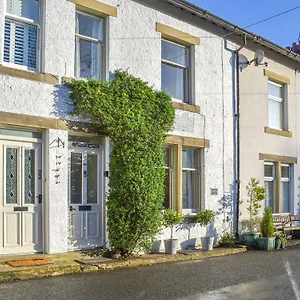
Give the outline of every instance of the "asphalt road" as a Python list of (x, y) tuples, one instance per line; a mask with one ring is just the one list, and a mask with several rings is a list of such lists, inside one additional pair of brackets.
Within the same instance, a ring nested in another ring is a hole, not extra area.
[(51, 278), (19, 282), (0, 283), (0, 300), (63, 300), (102, 299), (109, 300), (156, 299), (204, 300), (235, 299), (267, 299), (274, 300), (279, 299), (300, 300), (300, 246), (285, 251), (267, 252), (251, 252), (235, 255), (194, 261), (171, 263), (138, 268), (129, 268), (103, 272)]

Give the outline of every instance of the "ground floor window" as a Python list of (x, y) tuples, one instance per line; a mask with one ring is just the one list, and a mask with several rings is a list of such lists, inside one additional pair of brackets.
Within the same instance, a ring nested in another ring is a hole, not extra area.
[(182, 210), (190, 210), (190, 212), (193, 212), (199, 208), (199, 199), (200, 199), (199, 195), (200, 191), (199, 192), (200, 182), (200, 154), (199, 150), (193, 149), (183, 148), (182, 151)]
[(264, 175), (265, 197), (265, 205), (271, 207), (273, 213), (281, 213), (290, 212), (291, 208), (290, 206), (291, 192), (291, 165), (287, 164), (276, 163), (266, 162), (264, 165)]
[(172, 204), (173, 186), (173, 148), (170, 146), (166, 147), (163, 147), (164, 159), (164, 167), (166, 171), (165, 176), (165, 193), (163, 206), (166, 208), (172, 208)]

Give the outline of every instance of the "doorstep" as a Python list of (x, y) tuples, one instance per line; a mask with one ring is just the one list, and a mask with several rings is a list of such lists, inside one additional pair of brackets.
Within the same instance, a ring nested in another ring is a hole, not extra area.
[[(239, 248), (216, 248), (211, 251), (207, 251), (205, 252), (200, 250), (184, 251), (175, 255), (169, 255), (161, 253), (153, 254), (146, 254), (132, 257), (126, 260), (120, 259), (110, 259), (99, 257), (91, 256), (79, 251), (60, 254), (40, 254), (12, 256), (4, 256), (0, 257), (0, 281), (18, 280), (22, 280), (70, 274), (82, 273), (128, 267), (136, 267), (146, 265), (179, 261), (196, 260), (246, 252), (246, 247)], [(44, 258), (51, 260), (52, 264), (37, 266), (13, 267), (7, 264), (7, 261), (32, 259), (31, 260)]]

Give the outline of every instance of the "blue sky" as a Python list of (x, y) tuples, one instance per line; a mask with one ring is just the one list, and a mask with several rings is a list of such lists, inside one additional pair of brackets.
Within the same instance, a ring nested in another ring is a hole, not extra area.
[[(228, 0), (188, 0), (191, 2), (225, 19), (230, 22), (243, 27), (277, 14), (300, 5), (300, 0), (290, 0), (286, 1), (278, 0)], [(300, 29), (300, 7), (298, 9), (258, 25), (251, 27), (247, 29), (284, 47), (291, 45), (293, 42), (298, 40)]]

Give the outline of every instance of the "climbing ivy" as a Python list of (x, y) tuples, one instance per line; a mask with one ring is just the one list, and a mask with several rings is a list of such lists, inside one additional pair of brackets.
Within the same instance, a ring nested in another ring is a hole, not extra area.
[(109, 194), (107, 200), (108, 226), (109, 238), (112, 247), (125, 257), (131, 254), (136, 249), (145, 249), (149, 248), (154, 237), (161, 228), (161, 213), (164, 194), (164, 185), (165, 171), (163, 167), (163, 157), (162, 146), (166, 134), (171, 128), (174, 122), (175, 114), (170, 97), (164, 92), (156, 91), (145, 82), (123, 71), (115, 71), (114, 79), (108, 82), (100, 82), (95, 80), (81, 81), (83, 80), (74, 81), (71, 85), (71, 97), (75, 104), (74, 113), (78, 115), (88, 117), (99, 131), (110, 137), (113, 145), (110, 157)]

